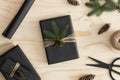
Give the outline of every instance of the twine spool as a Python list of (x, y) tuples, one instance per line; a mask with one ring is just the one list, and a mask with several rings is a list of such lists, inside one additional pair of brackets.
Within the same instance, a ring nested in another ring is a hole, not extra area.
[(120, 51), (120, 30), (119, 30), (115, 32), (114, 32), (111, 37), (110, 40), (110, 42), (113, 48)]

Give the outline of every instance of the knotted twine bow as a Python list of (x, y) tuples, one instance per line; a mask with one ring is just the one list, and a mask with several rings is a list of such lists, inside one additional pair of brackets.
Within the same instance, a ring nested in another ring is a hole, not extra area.
[(23, 72), (22, 72), (19, 70), (17, 69), (22, 65), (18, 62), (17, 62), (12, 71), (10, 74), (11, 79), (15, 74), (17, 77), (23, 78), (24, 76)]
[[(12, 78), (15, 74), (15, 73), (20, 66), (20, 63), (17, 62), (15, 66), (9, 76)], [(0, 80), (6, 80), (6, 79), (2, 73), (0, 71)]]
[[(64, 38), (59, 41), (61, 41), (65, 43), (74, 42), (76, 42), (75, 38), (73, 33)], [(47, 47), (55, 44), (55, 41), (54, 41), (50, 39), (44, 39), (44, 43), (45, 47)]]
[(15, 66), (10, 74), (11, 79), (15, 74), (15, 73), (20, 66), (20, 63), (17, 62)]

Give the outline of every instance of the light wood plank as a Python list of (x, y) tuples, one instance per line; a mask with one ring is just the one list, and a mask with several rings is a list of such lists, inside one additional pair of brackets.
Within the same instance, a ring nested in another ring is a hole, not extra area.
[[(112, 33), (117, 30), (120, 29), (120, 22), (119, 24), (120, 18), (120, 14), (117, 12), (105, 13), (99, 17), (88, 17), (86, 16), (90, 9), (83, 4), (89, 0), (77, 0), (80, 2), (80, 6), (74, 7), (76, 6), (72, 6), (67, 3), (67, 0), (36, 0), (34, 4), (21, 24), (19, 28), (14, 35), (12, 39), (12, 41), (15, 45), (19, 44), (22, 49), (39, 74), (41, 76), (42, 80), (78, 80), (79, 77), (84, 74), (88, 74), (92, 73), (97, 75), (96, 76), (95, 80), (110, 80), (110, 78), (107, 70), (99, 68), (95, 68), (86, 66), (85, 64), (90, 63), (95, 63), (88, 59), (88, 55), (104, 61), (107, 63), (111, 63), (111, 61), (115, 58), (120, 56), (120, 53), (112, 49), (111, 45), (109, 43), (109, 39)], [(48, 65), (47, 62), (46, 56), (41, 33), (39, 24), (39, 20), (55, 17), (59, 16), (63, 16), (64, 15), (71, 15), (77, 41), (77, 44), (79, 52), (80, 57), (79, 59), (65, 62), (52, 65)], [(0, 0), (0, 24), (1, 22), (0, 29), (0, 33), (2, 33), (14, 16), (19, 9), (23, 2), (23, 0)], [(101, 26), (105, 24), (106, 23), (111, 23), (111, 27), (109, 31), (99, 36), (97, 34), (98, 31)], [(0, 39), (0, 45), (11, 42), (11, 41), (1, 36)], [(2, 51), (6, 51), (7, 49), (2, 47)]]

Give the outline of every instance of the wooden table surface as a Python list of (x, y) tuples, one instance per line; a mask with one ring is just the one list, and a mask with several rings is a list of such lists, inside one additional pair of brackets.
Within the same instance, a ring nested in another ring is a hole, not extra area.
[[(94, 57), (107, 63), (111, 63), (112, 60), (120, 56), (120, 52), (114, 50), (111, 46), (109, 42), (110, 37), (113, 32), (120, 29), (120, 14), (116, 11), (102, 14), (100, 17), (92, 16), (94, 17), (87, 17), (86, 15), (91, 10), (84, 5), (88, 0), (77, 0), (80, 2), (80, 6), (73, 6), (67, 3), (67, 0), (35, 0), (35, 2), (23, 21), (14, 35), (11, 40), (5, 39), (1, 34), (0, 38), (0, 53), (2, 54), (14, 45), (12, 45), (13, 42), (15, 46), (17, 44), (21, 47), (25, 54), (33, 65), (36, 70), (40, 76), (42, 80), (78, 80), (78, 78), (85, 74), (94, 74), (96, 75), (95, 80), (111, 80), (107, 69), (106, 70), (101, 68), (91, 67), (86, 66), (85, 64), (90, 63), (94, 63), (94, 62), (88, 59), (88, 56)], [(71, 15), (77, 41), (77, 45), (78, 47), (80, 58), (75, 60), (63, 62), (58, 64), (48, 65), (46, 57), (46, 55), (44, 47), (39, 24), (39, 20), (55, 17), (62, 16), (64, 15)], [(15, 15), (24, 1), (25, 0), (0, 0), (0, 34), (3, 32), (9, 23)], [(97, 35), (98, 30), (106, 23), (111, 23), (111, 28), (105, 33), (101, 35)]]

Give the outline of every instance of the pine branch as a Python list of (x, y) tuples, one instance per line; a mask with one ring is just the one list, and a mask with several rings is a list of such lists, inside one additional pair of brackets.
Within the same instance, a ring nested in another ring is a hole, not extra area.
[(116, 2), (112, 0), (105, 0), (105, 3), (103, 4), (101, 4), (99, 0), (90, 0), (90, 2), (87, 2), (86, 5), (88, 7), (94, 10), (92, 10), (92, 11), (88, 13), (88, 16), (92, 16), (92, 15), (96, 14), (96, 16), (100, 16), (103, 12), (109, 12), (117, 10), (120, 12), (120, 0), (117, 1), (119, 2)]
[(53, 33), (49, 31), (45, 30), (44, 31), (43, 30), (44, 34), (53, 40), (56, 40), (56, 35)]
[(106, 3), (101, 6), (102, 11), (112, 11), (116, 10), (116, 3), (115, 2), (110, 0), (111, 1), (107, 0)]
[(97, 8), (88, 13), (88, 16), (91, 16), (95, 14), (98, 16), (102, 14), (102, 10), (99, 8), (100, 9)]
[(60, 39), (64, 38), (66, 35), (69, 29), (69, 25), (67, 25), (67, 27), (66, 25), (64, 29), (61, 33), (61, 35)]
[(96, 14), (96, 16), (100, 16), (103, 12), (100, 8)]
[(48, 36), (52, 41), (53, 39), (54, 45), (52, 46), (57, 47), (57, 46), (61, 47), (65, 44), (64, 43), (61, 39), (62, 39), (66, 36), (69, 29), (69, 25), (66, 25), (64, 29), (61, 31), (60, 30), (57, 24), (55, 24), (57, 23), (53, 21), (52, 24), (53, 32), (52, 32), (45, 30), (43, 31), (46, 36)]
[(57, 37), (59, 35), (60, 31), (58, 25), (57, 26), (56, 22), (53, 21), (52, 23), (52, 27), (54, 32), (56, 35)]
[(87, 1), (86, 6), (91, 8), (94, 9), (100, 7), (101, 4), (97, 1), (93, 2), (88, 2)]

